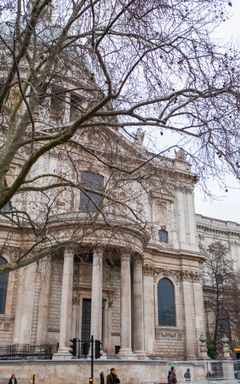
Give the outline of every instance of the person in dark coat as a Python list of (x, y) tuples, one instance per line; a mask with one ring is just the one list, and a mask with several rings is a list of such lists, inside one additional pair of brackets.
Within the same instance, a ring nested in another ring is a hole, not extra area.
[(17, 381), (15, 373), (13, 373), (10, 378), (8, 382), (8, 384), (17, 384)]
[(186, 381), (191, 381), (191, 377), (190, 370), (188, 367), (185, 373), (184, 372), (184, 377)]
[(107, 376), (107, 383), (105, 384), (120, 384), (120, 380), (117, 375), (116, 369), (115, 368), (111, 368), (110, 370), (110, 374), (108, 375)]
[(104, 373), (102, 370), (100, 373), (100, 384), (105, 384)]

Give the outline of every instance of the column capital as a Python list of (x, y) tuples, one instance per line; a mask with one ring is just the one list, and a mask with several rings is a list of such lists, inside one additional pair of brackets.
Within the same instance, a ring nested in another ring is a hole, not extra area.
[(121, 261), (129, 261), (130, 262), (132, 257), (130, 253), (124, 253), (122, 254), (121, 255)]
[(143, 264), (143, 261), (141, 257), (139, 256), (134, 256), (133, 260), (133, 264), (136, 266), (141, 266), (142, 268)]
[(64, 251), (64, 257), (73, 257), (74, 255), (74, 250), (71, 248), (65, 248)]
[(101, 246), (97, 246), (93, 248), (93, 257), (95, 255), (99, 255), (99, 256), (103, 255), (103, 247)]

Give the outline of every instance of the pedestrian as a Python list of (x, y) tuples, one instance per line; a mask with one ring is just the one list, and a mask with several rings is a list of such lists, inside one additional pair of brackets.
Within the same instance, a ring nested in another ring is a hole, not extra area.
[(13, 373), (10, 378), (8, 382), (8, 384), (17, 384), (17, 381), (15, 373)]
[(171, 366), (171, 368), (169, 372), (168, 373), (168, 384), (177, 384), (176, 371), (174, 366)]
[(111, 368), (110, 370), (110, 374), (107, 375), (107, 383), (105, 384), (120, 384), (120, 380), (117, 375), (116, 369), (115, 368)]
[(188, 367), (186, 371), (184, 374), (185, 381), (187, 382), (191, 381), (191, 377), (190, 370)]
[(212, 374), (210, 371), (207, 371), (206, 378), (207, 380), (211, 380), (213, 375)]
[(102, 370), (100, 373), (100, 384), (105, 384), (104, 373)]

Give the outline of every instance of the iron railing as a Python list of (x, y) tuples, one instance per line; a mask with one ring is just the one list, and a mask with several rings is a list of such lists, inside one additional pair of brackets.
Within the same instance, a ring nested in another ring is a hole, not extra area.
[(8, 346), (0, 347), (0, 360), (21, 360), (25, 359), (30, 360), (36, 360), (40, 359), (44, 360), (48, 359), (52, 359), (52, 355), (57, 351), (57, 345), (44, 344), (42, 345), (19, 344), (13, 344)]

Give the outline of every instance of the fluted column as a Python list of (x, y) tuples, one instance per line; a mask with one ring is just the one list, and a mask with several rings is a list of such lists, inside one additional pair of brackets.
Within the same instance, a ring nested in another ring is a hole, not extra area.
[(144, 350), (144, 329), (143, 306), (143, 268), (142, 261), (138, 259), (135, 259), (133, 265), (133, 341), (134, 353), (141, 357), (145, 357)]
[(130, 259), (130, 254), (122, 254), (121, 257), (121, 305), (120, 309), (121, 313), (121, 319), (120, 342), (120, 350), (118, 355), (123, 358), (128, 359), (133, 356), (131, 342), (131, 282)]
[(102, 269), (103, 261), (103, 250), (100, 248), (96, 248), (93, 253), (92, 274), (92, 285), (91, 308), (91, 335), (96, 339), (102, 341), (102, 300), (103, 296), (102, 291), (102, 283), (103, 273)]
[(73, 272), (74, 254), (72, 250), (68, 250), (66, 249), (64, 253), (64, 260), (62, 282), (61, 309), (60, 316), (60, 327), (59, 344), (59, 348), (55, 358), (69, 358), (72, 356), (69, 352), (69, 338), (76, 335), (70, 335), (70, 331), (69, 329), (71, 324), (72, 302), (73, 280)]
[(155, 320), (154, 305), (154, 270), (152, 266), (145, 265), (144, 270), (144, 324), (145, 336), (145, 352), (149, 354), (153, 354), (154, 347), (155, 333), (155, 323), (154, 318)]

